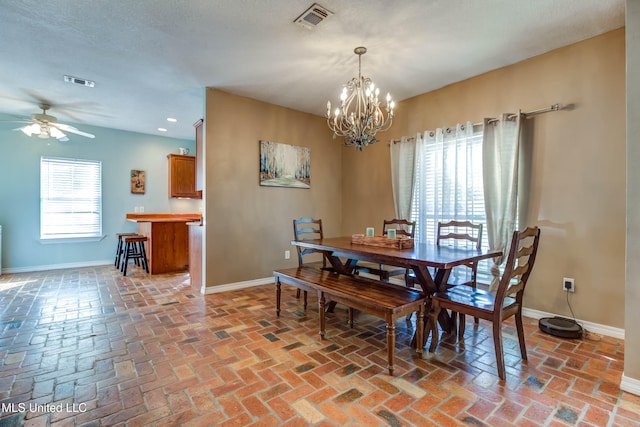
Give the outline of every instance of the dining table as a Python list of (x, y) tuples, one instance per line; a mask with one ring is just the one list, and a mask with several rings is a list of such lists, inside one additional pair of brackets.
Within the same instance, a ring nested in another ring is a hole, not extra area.
[[(413, 247), (401, 248), (354, 243), (351, 236), (343, 236), (309, 240), (291, 240), (292, 245), (310, 249), (323, 254), (336, 272), (340, 274), (353, 275), (358, 261), (365, 261), (411, 269), (415, 275), (415, 280), (420, 286), (425, 294), (429, 296), (444, 290), (452, 269), (457, 266), (502, 255), (501, 250), (481, 249), (449, 246), (414, 242)], [(451, 321), (447, 313), (443, 310), (438, 320), (443, 330), (447, 332), (451, 332)]]

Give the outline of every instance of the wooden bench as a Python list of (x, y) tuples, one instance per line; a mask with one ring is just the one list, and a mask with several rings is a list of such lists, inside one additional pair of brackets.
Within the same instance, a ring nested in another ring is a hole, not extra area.
[[(299, 267), (274, 271), (276, 283), (277, 316), (280, 311), (281, 283), (297, 286), (301, 286), (309, 291), (317, 291), (319, 300), (320, 336), (325, 338), (325, 306), (327, 299), (384, 319), (387, 327), (388, 374), (393, 375), (394, 368), (395, 328), (396, 319), (417, 311), (416, 343), (423, 343), (424, 318), (426, 298), (424, 294), (418, 290), (355, 276), (343, 275), (307, 267)], [(422, 351), (422, 345), (418, 344), (417, 351), (421, 357)], [(350, 314), (349, 324), (353, 327), (353, 318)]]

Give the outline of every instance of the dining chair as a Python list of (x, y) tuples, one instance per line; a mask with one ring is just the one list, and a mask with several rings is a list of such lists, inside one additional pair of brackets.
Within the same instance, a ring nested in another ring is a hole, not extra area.
[[(355, 268), (355, 274), (367, 273), (379, 276), (380, 280), (389, 281), (391, 277), (402, 275), (406, 276), (408, 273), (408, 268), (392, 266), (369, 262), (359, 262)], [(396, 229), (396, 237), (401, 237), (414, 238), (415, 223), (404, 219), (397, 219), (395, 218), (390, 220), (383, 220), (383, 236), (387, 235), (389, 229)]]
[[(308, 240), (323, 239), (322, 219), (307, 218), (293, 219), (294, 240), (299, 241)], [(318, 252), (311, 249), (306, 249), (296, 245), (299, 267), (305, 266), (318, 268), (328, 270), (326, 269), (332, 270), (332, 268), (327, 266), (326, 260), (323, 255), (321, 260), (317, 260)], [(306, 311), (307, 305), (307, 291), (304, 290), (304, 308)], [(300, 298), (301, 291), (298, 287), (296, 294), (296, 298)], [(315, 254), (314, 261), (309, 261), (310, 255)]]
[[(445, 223), (439, 222), (437, 226), (436, 246), (441, 246), (443, 241), (448, 244), (455, 245), (463, 245), (474, 246), (477, 250), (481, 249), (483, 229), (483, 224), (475, 224), (469, 221), (450, 221)], [(470, 270), (470, 274), (464, 275), (455, 275), (459, 278), (450, 279), (448, 282), (449, 285), (467, 285), (476, 287), (477, 262), (473, 262), (459, 266)]]
[[(438, 247), (447, 245), (454, 246), (464, 245), (479, 250), (481, 249), (483, 226), (482, 224), (475, 224), (469, 221), (457, 221), (453, 220), (446, 222), (438, 222), (436, 232), (436, 244)], [(470, 262), (453, 268), (446, 285), (448, 288), (453, 286), (462, 285), (467, 285), (476, 288), (477, 262)], [(461, 324), (465, 322), (465, 315), (460, 313), (452, 313), (451, 317), (452, 323), (452, 331), (457, 330), (457, 324)], [(416, 282), (415, 276), (411, 270), (407, 275), (405, 279), (407, 286), (415, 286)], [(474, 321), (477, 326), (479, 323), (479, 319), (475, 317)]]
[[(483, 224), (476, 224), (469, 221), (453, 221), (437, 223), (437, 231), (436, 244), (439, 248), (443, 242), (452, 246), (461, 245), (471, 246), (478, 250), (481, 249), (483, 229)], [(470, 262), (454, 268), (447, 282), (447, 287), (462, 285), (477, 287), (477, 262)], [(461, 312), (456, 316), (453, 312), (451, 318), (453, 322), (452, 328), (455, 332), (456, 324), (464, 325), (457, 330), (459, 335), (464, 332), (465, 315)], [(476, 316), (474, 320), (475, 325), (479, 325), (479, 320)]]
[[(429, 316), (427, 328), (431, 330), (431, 341), (429, 352), (433, 354), (438, 344), (438, 316), (441, 310), (448, 309), (459, 313), (463, 313), (489, 321), (493, 324), (493, 337), (498, 373), (501, 380), (506, 378), (502, 337), (502, 321), (514, 316), (522, 360), (527, 360), (527, 356), (522, 319), (522, 304), (524, 291), (535, 262), (541, 230), (537, 227), (529, 227), (521, 232), (515, 231), (512, 236), (509, 253), (499, 285), (495, 294), (467, 285), (455, 286), (441, 292), (436, 293), (431, 297), (432, 310)], [(464, 322), (459, 325), (464, 333)], [(463, 332), (458, 338), (463, 339)]]

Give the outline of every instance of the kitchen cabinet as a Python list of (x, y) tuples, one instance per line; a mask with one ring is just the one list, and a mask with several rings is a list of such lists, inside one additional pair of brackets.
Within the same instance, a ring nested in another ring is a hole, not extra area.
[(196, 192), (196, 157), (192, 156), (175, 154), (168, 154), (169, 164), (169, 197), (182, 198), (201, 198), (201, 192)]

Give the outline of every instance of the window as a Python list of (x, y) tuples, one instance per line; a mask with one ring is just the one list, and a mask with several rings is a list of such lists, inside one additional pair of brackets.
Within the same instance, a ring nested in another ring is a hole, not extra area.
[(44, 240), (49, 239), (90, 238), (102, 237), (101, 161), (41, 157), (41, 188), (40, 209), (41, 213), (40, 238)]
[(460, 125), (455, 129), (438, 129), (425, 137), (419, 144), (416, 155), (416, 167), (411, 212), (411, 219), (416, 222), (416, 238), (422, 242), (436, 242), (437, 223), (453, 220), (466, 220), (476, 223), (486, 223), (484, 200), (482, 164), (482, 128), (474, 130), (472, 123), (464, 125)]
[[(481, 246), (488, 247), (484, 198), (482, 163), (482, 127), (474, 127), (470, 122), (450, 129), (438, 129), (432, 132), (426, 132), (423, 139), (419, 141), (416, 152), (415, 173), (411, 211), (411, 220), (416, 222), (416, 239), (420, 242), (436, 242), (437, 222), (446, 222), (454, 220), (485, 224)], [(479, 263), (478, 280), (482, 280), (490, 267), (490, 263)], [(452, 275), (469, 273), (469, 269), (453, 269)]]

